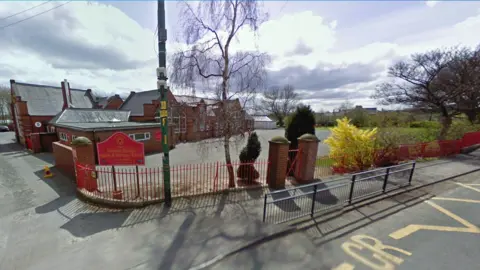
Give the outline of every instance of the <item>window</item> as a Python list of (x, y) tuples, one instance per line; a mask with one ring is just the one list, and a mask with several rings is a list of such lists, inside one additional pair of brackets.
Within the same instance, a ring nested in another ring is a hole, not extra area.
[(64, 141), (68, 141), (68, 135), (66, 133), (62, 132), (60, 132), (59, 135), (60, 140)]
[(76, 139), (78, 137), (76, 135), (72, 135), (71, 137), (72, 141)]
[(129, 134), (129, 137), (136, 141), (143, 141), (150, 140), (151, 136), (150, 132), (147, 132), (143, 133), (139, 133), (133, 134)]
[(53, 126), (48, 126), (47, 129), (47, 131), (52, 133), (55, 132), (55, 127)]

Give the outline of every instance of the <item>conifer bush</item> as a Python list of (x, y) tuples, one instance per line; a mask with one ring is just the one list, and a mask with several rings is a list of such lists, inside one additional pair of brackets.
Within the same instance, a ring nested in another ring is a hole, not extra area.
[(247, 144), (241, 151), (239, 157), (241, 164), (237, 170), (237, 177), (246, 180), (251, 181), (255, 180), (259, 178), (259, 173), (255, 168), (253, 164), (259, 156), (261, 152), (261, 144), (255, 131), (249, 135), (248, 139)]

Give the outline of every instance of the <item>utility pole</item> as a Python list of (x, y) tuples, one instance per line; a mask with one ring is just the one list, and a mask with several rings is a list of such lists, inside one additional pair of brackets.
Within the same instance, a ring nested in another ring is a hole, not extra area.
[(165, 205), (170, 208), (171, 205), (171, 195), (170, 172), (169, 160), (168, 129), (168, 103), (167, 94), (168, 90), (167, 86), (166, 65), (166, 50), (167, 32), (165, 24), (165, 0), (158, 0), (157, 14), (158, 32), (159, 67), (157, 69), (157, 88), (160, 93), (160, 110), (159, 112), (162, 136), (163, 159), (162, 162), (164, 185), (164, 191)]

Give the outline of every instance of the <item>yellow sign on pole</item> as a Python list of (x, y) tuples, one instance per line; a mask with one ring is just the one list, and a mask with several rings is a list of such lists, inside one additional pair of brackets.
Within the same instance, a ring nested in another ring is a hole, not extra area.
[(165, 101), (161, 101), (161, 110), (166, 110), (167, 108), (167, 102)]
[(168, 114), (167, 110), (161, 110), (160, 113), (160, 117), (167, 117), (168, 115)]

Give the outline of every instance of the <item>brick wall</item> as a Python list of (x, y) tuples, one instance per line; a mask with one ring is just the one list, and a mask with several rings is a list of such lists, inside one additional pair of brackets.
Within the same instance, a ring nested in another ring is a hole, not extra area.
[[(32, 133), (40, 133), (47, 132), (46, 128), (48, 123), (54, 116), (30, 116), (28, 111), (27, 102), (23, 101), (19, 98), (18, 98), (12, 106), (14, 110), (15, 118), (13, 119), (16, 124), (17, 120), (19, 129), (16, 129), (16, 134), (19, 138), (18, 139), (21, 144), (25, 145), (25, 138)], [(42, 125), (39, 127), (35, 127), (35, 122), (40, 122)]]
[[(103, 141), (110, 137), (113, 133), (118, 132), (122, 132), (128, 135), (137, 133), (141, 133), (150, 132), (150, 140), (140, 141), (144, 144), (145, 154), (155, 153), (162, 152), (162, 147), (161, 142), (157, 141), (155, 137), (155, 132), (161, 132), (161, 128), (154, 128), (132, 129), (127, 130), (105, 131), (96, 131), (94, 134), (93, 131), (78, 131), (58, 127), (56, 130), (61, 143), (65, 145), (70, 145), (72, 139), (72, 135), (77, 136), (77, 137), (82, 136), (86, 137), (95, 143)], [(169, 141), (169, 145), (173, 146), (177, 143), (173, 135), (173, 129), (170, 129)], [(64, 133), (68, 136), (66, 141), (61, 140), (60, 133)]]
[(54, 142), (52, 146), (53, 146), (53, 152), (55, 160), (55, 167), (67, 176), (75, 177), (75, 169), (73, 157), (72, 148), (69, 146), (62, 144), (59, 142)]
[(105, 107), (104, 109), (107, 109), (116, 110), (123, 104), (123, 100), (117, 95), (111, 97), (108, 103)]

